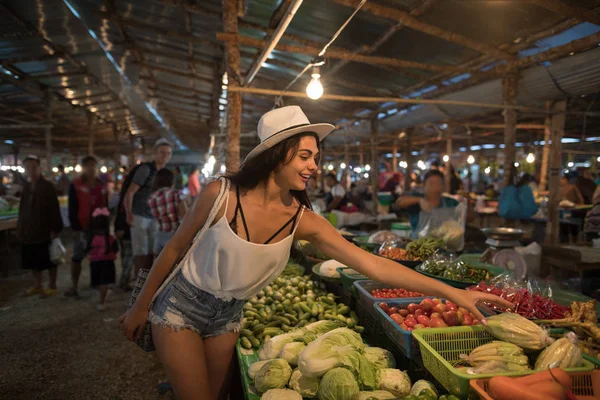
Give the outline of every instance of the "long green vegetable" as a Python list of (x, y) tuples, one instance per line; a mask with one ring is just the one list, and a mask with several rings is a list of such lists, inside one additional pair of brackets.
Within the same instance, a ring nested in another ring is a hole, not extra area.
[(413, 241), (409, 243), (406, 247), (408, 258), (414, 260), (425, 260), (435, 253), (437, 249), (443, 246), (443, 242), (439, 239), (434, 238), (430, 237), (425, 237)]

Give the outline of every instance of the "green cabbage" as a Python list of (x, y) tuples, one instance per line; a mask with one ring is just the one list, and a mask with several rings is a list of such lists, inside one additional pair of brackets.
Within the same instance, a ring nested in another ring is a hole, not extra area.
[(379, 400), (394, 399), (397, 397), (396, 396), (389, 392), (382, 390), (378, 390), (374, 391), (361, 391), (358, 396), (357, 400)]
[(356, 400), (359, 393), (359, 388), (353, 374), (349, 370), (342, 368), (334, 368), (327, 372), (323, 377), (319, 386), (318, 393), (318, 400)]
[(398, 397), (402, 397), (407, 395), (410, 393), (411, 385), (410, 379), (406, 373), (400, 370), (396, 369), (385, 368), (377, 371), (378, 389), (385, 390), (390, 392)]
[(341, 359), (342, 366), (353, 372), (357, 379), (359, 386), (362, 390), (374, 390), (378, 388), (377, 371), (378, 369), (376, 365), (371, 362), (363, 355), (356, 351), (347, 354), (343, 357)]
[(274, 359), (278, 357), (282, 348), (285, 344), (293, 342), (300, 338), (304, 335), (304, 331), (301, 329), (277, 336), (276, 336), (265, 342), (263, 347), (259, 350), (258, 354), (260, 360)]
[(395, 359), (391, 352), (381, 348), (375, 347), (366, 347), (364, 352), (364, 356), (370, 361), (375, 364), (377, 368), (395, 368), (396, 364)]
[(270, 389), (260, 397), (261, 400), (302, 400), (302, 398), (299, 394), (292, 390), (286, 389)]
[(255, 362), (249, 366), (248, 371), (248, 376), (253, 380), (260, 369), (263, 365), (269, 361), (270, 360), (265, 360), (263, 361), (259, 361)]
[(255, 375), (254, 382), (255, 387), (259, 393), (263, 393), (270, 389), (283, 388), (288, 384), (292, 371), (292, 369), (286, 361), (282, 359), (274, 359), (266, 362)]
[(298, 363), (298, 357), (300, 353), (306, 346), (304, 343), (298, 342), (292, 342), (284, 345), (280, 352), (279, 357), (287, 361), (291, 365), (296, 366)]
[(317, 335), (321, 335), (340, 327), (345, 325), (339, 321), (335, 320), (334, 321), (328, 320), (323, 320), (321, 321), (317, 321), (309, 324), (304, 327), (305, 331), (311, 332)]
[(410, 391), (410, 394), (415, 396), (419, 396), (424, 390), (430, 392), (434, 397), (438, 397), (438, 394), (436, 389), (434, 385), (430, 382), (426, 380), (417, 380), (419, 381), (415, 382)]
[(346, 365), (344, 359), (350, 354), (358, 352), (363, 353), (365, 346), (359, 334), (347, 328), (337, 328), (323, 335), (309, 344), (299, 355), (298, 364), (299, 368), (303, 375), (310, 377), (318, 377), (322, 376), (328, 371), (333, 368)]
[(289, 386), (297, 392), (304, 398), (313, 399), (311, 398), (316, 398), (318, 389), (321, 379), (320, 377), (311, 378), (303, 376), (301, 372), (297, 369), (293, 371), (290, 379)]

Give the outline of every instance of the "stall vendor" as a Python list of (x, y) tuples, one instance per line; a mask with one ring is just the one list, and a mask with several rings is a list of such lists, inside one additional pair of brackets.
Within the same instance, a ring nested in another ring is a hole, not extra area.
[[(434, 209), (451, 208), (456, 208), (459, 204), (457, 200), (442, 195), (444, 191), (444, 175), (438, 170), (429, 170), (424, 177), (424, 194), (414, 193), (400, 197), (396, 202), (399, 207), (406, 210), (409, 215), (411, 227), (413, 232), (417, 234), (420, 223), (421, 213), (430, 214)], [(469, 211), (467, 214), (467, 220), (471, 220)]]

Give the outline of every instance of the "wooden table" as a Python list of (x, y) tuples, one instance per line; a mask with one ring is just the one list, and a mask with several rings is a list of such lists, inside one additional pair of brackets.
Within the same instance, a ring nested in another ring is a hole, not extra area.
[(589, 296), (591, 290), (598, 288), (593, 282), (597, 281), (600, 274), (600, 249), (580, 246), (543, 246), (542, 255), (542, 263), (546, 268), (550, 268), (550, 275), (559, 281), (563, 281), (574, 275), (581, 279), (583, 293)]
[(14, 217), (4, 218), (0, 218), (0, 231), (8, 231), (6, 230), (16, 229), (17, 225), (18, 218), (19, 217), (15, 216)]

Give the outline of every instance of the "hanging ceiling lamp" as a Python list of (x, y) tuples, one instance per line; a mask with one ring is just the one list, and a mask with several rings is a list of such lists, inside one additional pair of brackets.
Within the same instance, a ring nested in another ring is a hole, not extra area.
[(316, 100), (320, 98), (323, 94), (323, 88), (322, 84), (320, 80), (321, 75), (320, 74), (320, 70), (318, 66), (313, 66), (313, 69), (311, 75), (312, 78), (306, 89), (307, 96), (311, 99)]

